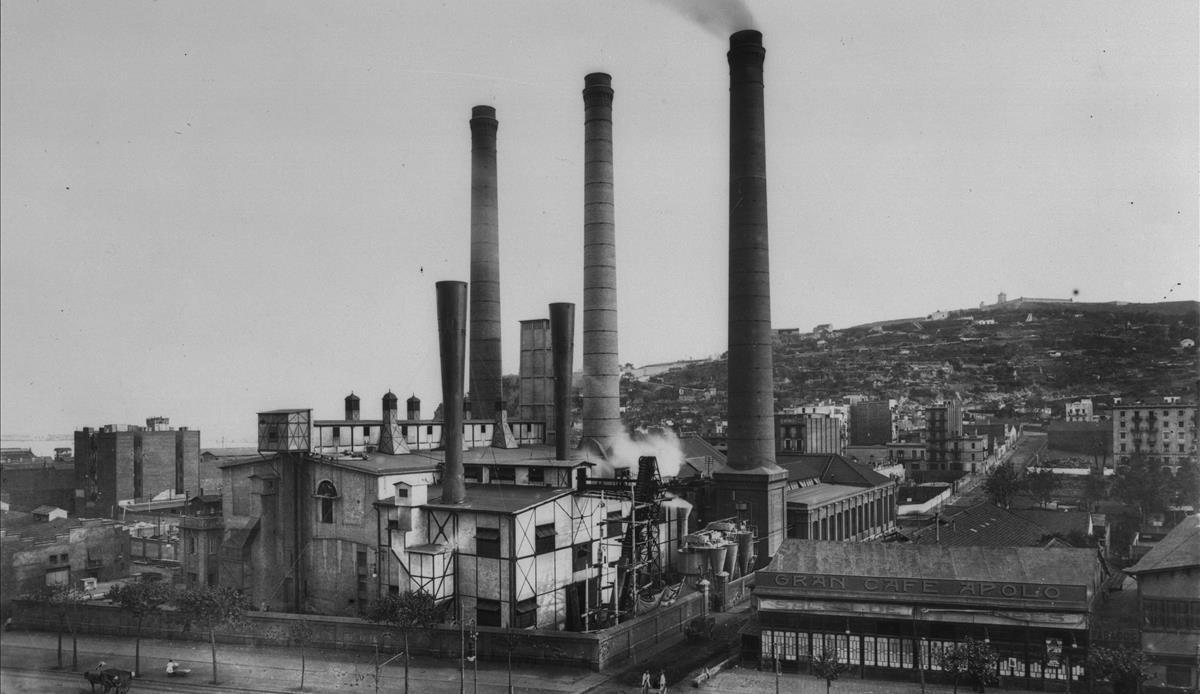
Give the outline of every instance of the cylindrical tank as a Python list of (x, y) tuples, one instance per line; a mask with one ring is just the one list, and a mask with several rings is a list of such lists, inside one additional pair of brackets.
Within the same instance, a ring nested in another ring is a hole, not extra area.
[(738, 568), (739, 546), (736, 542), (728, 542), (726, 545), (727, 550), (726, 557), (724, 564), (724, 571), (728, 573), (732, 576), (736, 573)]
[(736, 538), (740, 563), (739, 565), (742, 575), (746, 575), (749, 571), (749, 563), (752, 557), (753, 539), (753, 534), (749, 531), (740, 531), (736, 533)]
[(680, 573), (686, 575), (699, 575), (703, 573), (703, 565), (704, 555), (693, 548), (689, 547), (685, 547), (678, 550), (678, 554), (679, 560), (678, 564)]
[(725, 558), (727, 554), (727, 547), (724, 545), (712, 545), (706, 551), (709, 558), (709, 567), (713, 574), (724, 571)]

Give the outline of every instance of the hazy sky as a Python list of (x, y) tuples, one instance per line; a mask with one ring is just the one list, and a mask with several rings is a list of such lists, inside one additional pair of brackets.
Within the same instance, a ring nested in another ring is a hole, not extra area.
[(1198, 298), (1198, 13), (1196, 0), (1045, 2), (750, 2), (753, 19), (704, 26), (668, 2), (584, 0), (308, 3), (88, 2), (0, 2), (0, 215), (2, 282), (0, 434), (44, 433), (169, 415), (173, 424), (201, 429), (204, 446), (252, 437), (257, 410), (311, 406), (318, 418), (340, 418), (342, 398), (352, 390), (362, 397), (364, 417), (377, 417), (383, 392), (421, 396), (428, 416), (439, 400), (434, 281), (469, 278), (469, 112), (478, 103), (497, 108), (504, 371), (517, 372), (518, 321), (546, 316), (548, 302), (575, 301), (582, 322), (583, 77), (594, 70), (613, 74), (620, 360), (637, 364), (720, 353), (726, 346), (728, 33), (745, 27), (764, 31), (773, 312), (775, 327), (844, 326), (994, 301), (997, 295), (1137, 301)]

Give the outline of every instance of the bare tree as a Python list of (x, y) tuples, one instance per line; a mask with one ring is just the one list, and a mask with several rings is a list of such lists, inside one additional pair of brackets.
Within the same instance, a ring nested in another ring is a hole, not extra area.
[(240, 592), (229, 587), (207, 586), (199, 589), (188, 589), (181, 592), (176, 596), (175, 603), (190, 625), (194, 621), (209, 632), (212, 655), (212, 684), (218, 684), (218, 671), (215, 632), (217, 628), (241, 621), (243, 613), (250, 608), (247, 598)]
[(104, 597), (135, 616), (136, 621), (135, 644), (135, 672), (142, 672), (140, 664), (140, 643), (143, 625), (147, 617), (159, 611), (162, 606), (172, 600), (173, 589), (164, 583), (139, 581), (122, 585), (113, 586)]

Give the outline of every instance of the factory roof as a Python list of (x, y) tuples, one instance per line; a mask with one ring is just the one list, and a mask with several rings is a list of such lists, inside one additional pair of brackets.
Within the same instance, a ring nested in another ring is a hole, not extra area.
[(1200, 566), (1200, 515), (1192, 515), (1187, 517), (1157, 543), (1132, 567), (1125, 570), (1129, 574), (1141, 574), (1175, 570)]
[(864, 487), (835, 484), (818, 484), (816, 485), (790, 490), (787, 492), (786, 501), (788, 505), (806, 506), (810, 508), (824, 505), (833, 501), (853, 496), (864, 492)]
[(798, 482), (815, 479), (825, 484), (836, 484), (863, 487), (875, 487), (894, 483), (892, 479), (874, 471), (869, 466), (849, 460), (837, 454), (797, 454), (793, 455), (779, 454), (776, 458), (777, 464), (787, 472), (789, 482)]
[[(406, 454), (388, 454), (377, 452), (357, 451), (352, 453), (332, 454), (309, 453), (310, 458), (321, 462), (375, 474), (390, 474), (433, 470), (444, 463), (445, 451), (439, 450), (416, 451)], [(582, 459), (556, 460), (554, 446), (536, 445), (509, 449), (503, 449), (484, 446), (462, 451), (462, 461), (464, 465), (556, 467), (570, 468), (595, 464)], [(219, 467), (230, 468), (254, 463), (274, 456), (268, 454), (262, 458), (247, 456), (230, 459)]]
[(899, 543), (848, 543), (844, 542), (788, 539), (783, 542), (765, 572), (942, 579), (1043, 584), (1092, 585), (1099, 574), (1099, 556), (1094, 548), (976, 547)]
[(466, 502), (459, 504), (444, 504), (433, 499), (441, 499), (442, 485), (430, 485), (428, 493), (429, 501), (423, 506), (427, 508), (450, 509), (481, 513), (514, 514), (543, 504), (558, 498), (568, 496), (575, 492), (569, 488), (556, 488), (532, 486), (500, 485), (466, 485)]

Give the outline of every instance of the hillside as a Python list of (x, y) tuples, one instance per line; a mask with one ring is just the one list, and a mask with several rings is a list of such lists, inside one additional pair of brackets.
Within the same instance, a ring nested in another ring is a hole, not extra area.
[[(928, 403), (956, 390), (972, 407), (1019, 413), (1089, 395), (1103, 402), (1110, 396), (1196, 395), (1199, 362), (1194, 342), (1200, 342), (1200, 302), (1169, 302), (1149, 304), (1035, 302), (1021, 299), (1001, 306), (949, 312), (945, 318), (883, 321), (822, 334), (785, 335), (774, 346), (777, 409), (855, 394), (882, 399), (893, 398)], [(696, 362), (654, 376), (644, 382), (627, 382), (622, 398), (627, 404), (627, 421), (634, 425), (653, 425), (669, 418), (692, 420), (686, 429), (705, 430), (704, 422), (723, 416), (726, 369), (724, 359)]]

